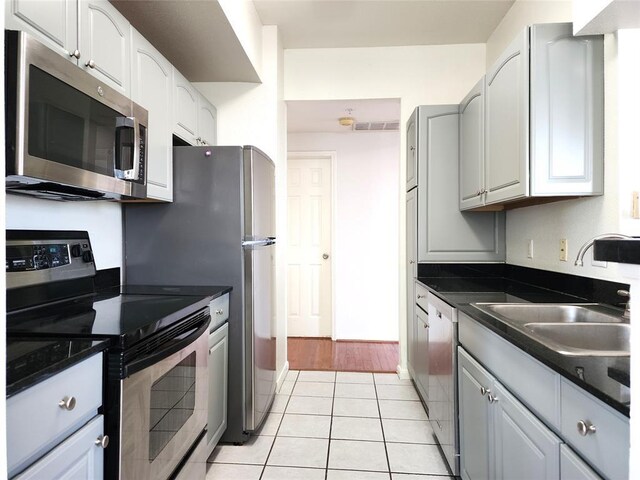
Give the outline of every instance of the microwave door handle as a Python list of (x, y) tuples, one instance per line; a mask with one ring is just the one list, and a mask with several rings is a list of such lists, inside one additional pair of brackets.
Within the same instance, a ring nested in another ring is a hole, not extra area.
[[(140, 175), (140, 125), (138, 120), (134, 117), (119, 117), (116, 122), (116, 128), (132, 128), (134, 131), (134, 143), (132, 151), (132, 168), (125, 170), (122, 167), (122, 159), (120, 159), (120, 164), (116, 163), (115, 168), (117, 177), (126, 180), (138, 180)], [(116, 154), (116, 160), (120, 157)]]

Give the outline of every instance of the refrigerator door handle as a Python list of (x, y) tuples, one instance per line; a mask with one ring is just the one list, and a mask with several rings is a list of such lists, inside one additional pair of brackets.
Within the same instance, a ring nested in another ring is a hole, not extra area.
[(275, 245), (276, 241), (275, 237), (267, 237), (263, 238), (247, 240), (242, 241), (242, 247), (245, 249), (254, 249), (266, 246)]

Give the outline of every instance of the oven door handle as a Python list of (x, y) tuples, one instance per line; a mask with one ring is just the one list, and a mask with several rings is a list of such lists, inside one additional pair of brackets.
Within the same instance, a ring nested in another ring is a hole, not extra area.
[(210, 315), (202, 324), (180, 335), (179, 340), (175, 341), (167, 342), (165, 346), (133, 361), (129, 363), (125, 366), (124, 377), (125, 378), (161, 361), (186, 347), (194, 342), (208, 330), (211, 318)]

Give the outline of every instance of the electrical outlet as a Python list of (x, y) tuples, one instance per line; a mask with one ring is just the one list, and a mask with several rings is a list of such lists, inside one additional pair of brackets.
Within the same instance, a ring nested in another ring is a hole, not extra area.
[(560, 242), (560, 261), (565, 261), (565, 263), (568, 259), (568, 243), (567, 239), (561, 239)]
[(636, 219), (640, 219), (640, 196), (638, 192), (633, 192), (632, 197), (632, 218)]
[(534, 251), (534, 243), (532, 239), (531, 238), (528, 242), (527, 249), (527, 258), (532, 259), (533, 259)]

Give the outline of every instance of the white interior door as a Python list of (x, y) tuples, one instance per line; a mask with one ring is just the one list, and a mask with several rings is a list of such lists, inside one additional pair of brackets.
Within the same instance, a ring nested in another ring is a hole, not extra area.
[(318, 154), (301, 156), (290, 155), (288, 159), (288, 299), (288, 336), (330, 337), (332, 333), (332, 300), (331, 243), (332, 187), (331, 156)]

